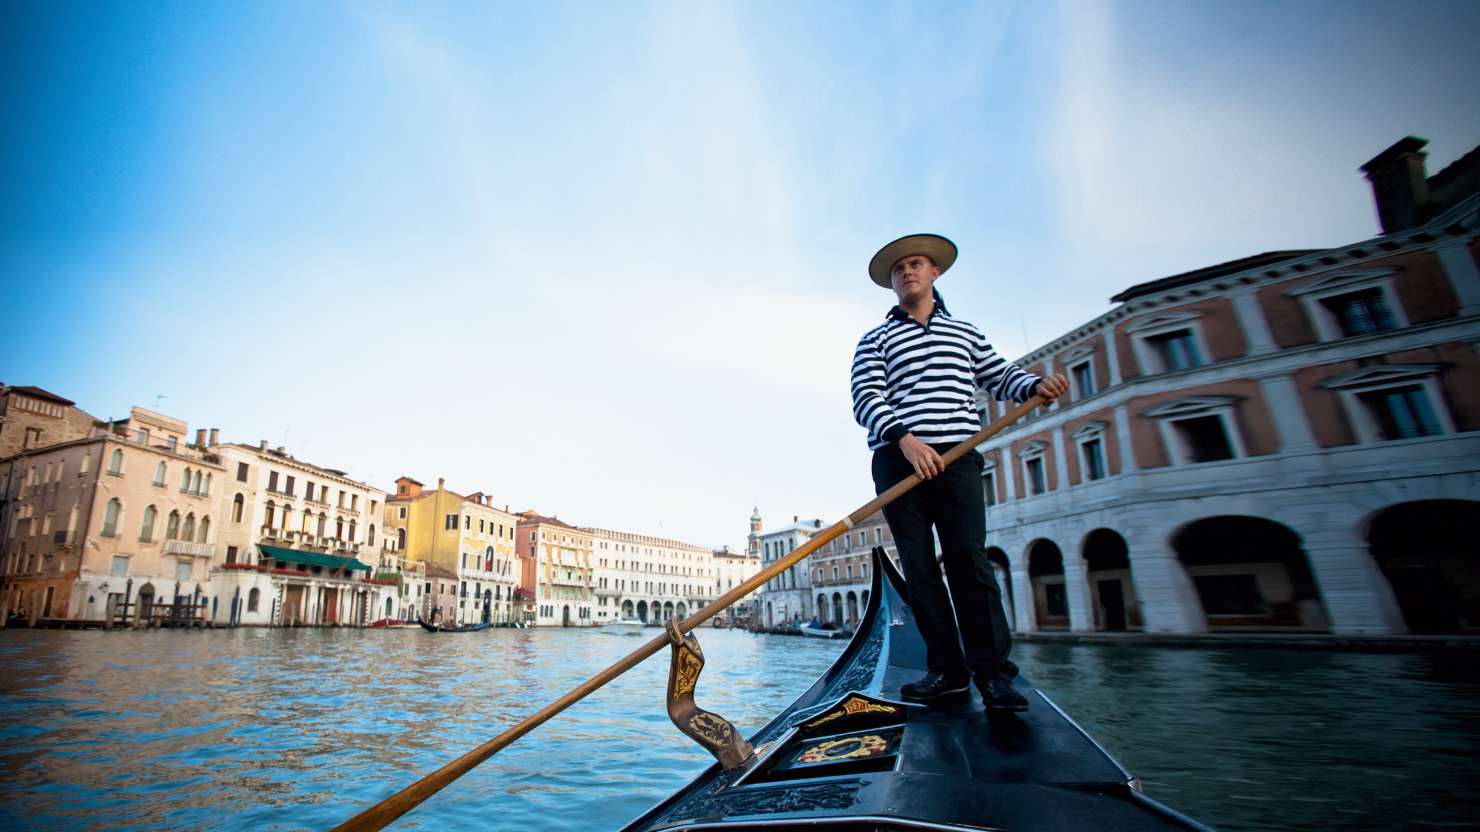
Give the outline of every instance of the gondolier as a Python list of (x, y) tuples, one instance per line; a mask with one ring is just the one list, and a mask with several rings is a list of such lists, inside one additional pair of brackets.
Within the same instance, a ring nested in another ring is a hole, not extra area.
[[(905, 236), (882, 247), (869, 263), (869, 275), (876, 284), (893, 290), (899, 303), (858, 342), (852, 366), (851, 386), (855, 420), (867, 430), (876, 492), (881, 493), (914, 473), (926, 481), (882, 510), (895, 541), (919, 629), (927, 645), (927, 675), (900, 690), (903, 698), (927, 702), (968, 691), (973, 675), (988, 710), (1021, 711), (1028, 705), (1002, 672), (1011, 644), (998, 585), (985, 552), (985, 512), (981, 455), (973, 450), (946, 468), (940, 454), (981, 429), (973, 397), (977, 388), (1000, 400), (1023, 402), (1037, 394), (1050, 401), (1067, 390), (1067, 380), (1058, 373), (1043, 379), (1000, 358), (978, 328), (949, 314), (934, 282), (955, 263), (958, 248), (949, 240), (933, 233)], [(945, 576), (951, 585), (949, 596), (936, 558), (932, 527), (940, 539)]]

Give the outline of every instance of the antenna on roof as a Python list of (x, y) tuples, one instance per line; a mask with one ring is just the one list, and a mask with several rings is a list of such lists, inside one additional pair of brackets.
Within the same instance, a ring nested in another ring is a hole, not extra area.
[(164, 394), (156, 394), (155, 399), (154, 408), (153, 408), (156, 412), (160, 412), (161, 403), (163, 399), (168, 397)]

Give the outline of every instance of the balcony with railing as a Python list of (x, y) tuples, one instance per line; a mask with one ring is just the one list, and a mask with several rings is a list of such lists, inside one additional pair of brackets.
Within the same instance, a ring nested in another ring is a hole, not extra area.
[(181, 540), (165, 540), (164, 554), (169, 555), (211, 558), (214, 554), (215, 544), (194, 542)]

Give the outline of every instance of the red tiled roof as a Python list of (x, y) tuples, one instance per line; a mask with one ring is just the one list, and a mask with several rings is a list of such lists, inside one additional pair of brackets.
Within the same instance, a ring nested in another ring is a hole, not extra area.
[(38, 387), (30, 386), (9, 387), (7, 392), (17, 393), (54, 402), (66, 406), (74, 406), (75, 402), (50, 392)]

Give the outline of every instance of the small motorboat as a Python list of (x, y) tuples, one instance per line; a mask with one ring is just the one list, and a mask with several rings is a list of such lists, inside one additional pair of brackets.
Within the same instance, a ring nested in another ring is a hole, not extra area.
[(474, 632), (489, 629), (491, 625), (487, 623), (482, 623), (459, 625), (430, 624), (418, 617), (417, 623), (426, 631), (436, 633), (451, 633)]
[(413, 622), (403, 620), (394, 618), (383, 618), (366, 625), (370, 628), (400, 628), (413, 626)]
[(641, 636), (644, 624), (641, 620), (634, 618), (624, 618), (612, 621), (602, 626), (601, 630), (608, 633), (620, 635)]
[(745, 742), (725, 718), (697, 709), (693, 697), (704, 659), (675, 651), (670, 678), (670, 717), (719, 760), (682, 789), (624, 827), (629, 832), (675, 832), (682, 829), (751, 832), (803, 828), (833, 829), (844, 832), (904, 832), (910, 830), (1101, 830), (1112, 832), (1207, 830), (1205, 826), (1143, 795), (1138, 781), (1046, 695), (1019, 674), (1012, 683), (1032, 703), (1025, 713), (989, 715), (974, 694), (928, 708), (901, 700), (900, 687), (925, 672), (925, 646), (907, 602), (904, 580), (880, 548), (873, 552), (873, 582), (865, 615), (839, 658), (803, 695)]
[(833, 628), (828, 625), (814, 625), (810, 623), (802, 625), (799, 629), (801, 634), (805, 637), (829, 639), (842, 638), (851, 635), (848, 631), (837, 628)]

